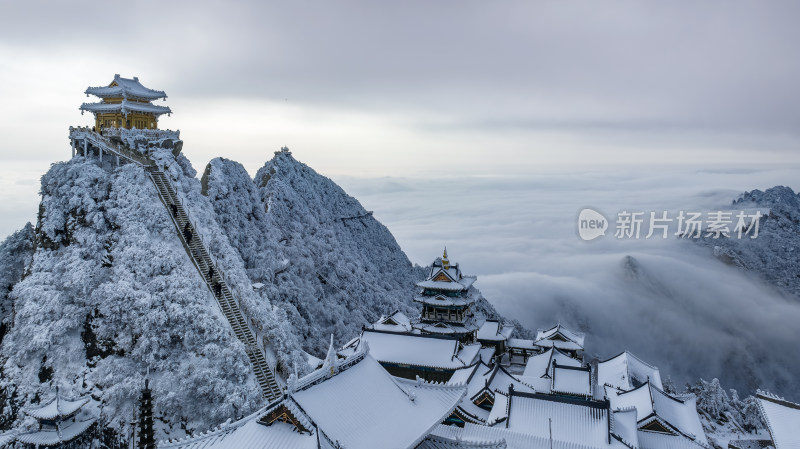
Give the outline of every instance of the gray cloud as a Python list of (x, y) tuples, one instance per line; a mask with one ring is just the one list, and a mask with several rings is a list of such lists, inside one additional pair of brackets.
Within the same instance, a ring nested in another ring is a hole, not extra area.
[[(715, 260), (708, 249), (676, 239), (615, 240), (613, 223), (606, 237), (588, 243), (577, 238), (576, 221), (578, 210), (588, 205), (602, 211), (613, 220), (618, 210), (646, 211), (676, 210), (707, 211), (727, 208), (740, 191), (783, 183), (796, 188), (798, 168), (747, 169), (721, 166), (714, 170), (688, 168), (612, 169), (601, 172), (561, 171), (545, 170), (531, 177), (410, 179), (388, 178), (368, 180), (343, 178), (339, 181), (390, 228), (413, 262), (427, 265), (446, 243), (449, 255), (467, 272), (479, 275), (477, 285), (501, 313), (514, 317), (530, 328), (545, 327), (557, 321), (586, 330), (588, 351), (602, 358), (628, 349), (658, 366), (677, 383), (719, 377), (726, 386), (749, 392), (760, 386), (791, 396), (800, 388), (796, 376), (800, 351), (795, 350), (796, 320), (800, 319), (800, 301), (788, 299), (747, 274)], [(446, 191), (447, 202), (436, 194)]]

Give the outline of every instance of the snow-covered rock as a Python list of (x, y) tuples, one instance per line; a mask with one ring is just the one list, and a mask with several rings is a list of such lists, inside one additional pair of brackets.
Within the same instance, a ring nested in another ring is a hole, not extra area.
[[(4, 338), (1, 351), (4, 388), (14, 386), (15, 399), (20, 405), (34, 403), (57, 386), (77, 396), (88, 393), (101, 400), (104, 423), (123, 431), (132, 417), (134, 400), (142, 389), (144, 375), (150, 374), (156, 413), (181, 436), (181, 425), (190, 431), (251, 411), (259, 404), (260, 394), (242, 344), (234, 336), (211, 295), (183, 249), (167, 213), (143, 169), (129, 164), (109, 172), (79, 157), (69, 162), (54, 164), (42, 180), (42, 203), (36, 231), (37, 247), (27, 276), (13, 287), (10, 297), (14, 304), (14, 326)], [(197, 220), (217, 247), (222, 262), (235, 280), (236, 251), (225, 251), (213, 218), (204, 220), (202, 200), (193, 209), (199, 211)], [(192, 200), (192, 172), (186, 160), (171, 170), (184, 195)], [(193, 180), (199, 199), (199, 181)]]
[(734, 232), (730, 238), (715, 239), (707, 237), (698, 241), (712, 249), (714, 256), (724, 262), (754, 273), (781, 291), (800, 300), (800, 194), (795, 193), (790, 187), (776, 186), (763, 191), (755, 190), (743, 193), (740, 197), (732, 202), (732, 209), (739, 210), (744, 209), (758, 211), (764, 214), (759, 223), (759, 232), (756, 239), (745, 236), (739, 240)]

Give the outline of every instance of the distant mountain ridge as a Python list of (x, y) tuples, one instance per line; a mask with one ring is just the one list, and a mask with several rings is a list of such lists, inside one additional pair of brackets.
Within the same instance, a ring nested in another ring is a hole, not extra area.
[(745, 192), (732, 202), (733, 209), (747, 208), (760, 210), (764, 215), (759, 222), (759, 235), (754, 240), (746, 236), (740, 239), (734, 237), (715, 239), (707, 237), (699, 240), (700, 244), (712, 248), (716, 257), (726, 263), (737, 266), (757, 275), (783, 293), (791, 295), (800, 300), (800, 194), (795, 193), (791, 188), (783, 186), (775, 186), (764, 191), (756, 190)]

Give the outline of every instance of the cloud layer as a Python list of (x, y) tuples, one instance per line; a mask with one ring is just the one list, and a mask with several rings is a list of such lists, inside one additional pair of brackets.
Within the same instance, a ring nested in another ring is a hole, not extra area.
[(427, 264), (447, 245), (449, 254), (467, 272), (479, 275), (477, 285), (501, 313), (514, 317), (530, 328), (546, 327), (558, 321), (587, 331), (587, 351), (603, 359), (627, 349), (662, 368), (678, 384), (700, 378), (720, 378), (724, 385), (751, 392), (757, 387), (768, 388), (790, 396), (800, 390), (795, 373), (800, 369), (800, 350), (796, 349), (796, 323), (800, 316), (800, 300), (783, 296), (752, 276), (715, 260), (709, 249), (679, 239), (620, 240), (613, 238), (613, 223), (607, 235), (589, 243), (578, 238), (576, 221), (579, 209), (592, 206), (614, 220), (619, 210), (638, 211), (711, 211), (728, 208), (741, 191), (782, 183), (794, 187), (800, 169), (748, 169), (720, 167), (716, 170), (678, 168), (619, 170), (589, 173), (550, 170), (531, 177), (410, 179), (401, 178), (341, 179), (342, 184), (391, 229), (414, 263)]

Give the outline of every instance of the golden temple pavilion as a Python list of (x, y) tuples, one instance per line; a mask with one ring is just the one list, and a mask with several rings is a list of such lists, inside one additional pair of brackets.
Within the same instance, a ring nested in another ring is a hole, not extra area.
[(95, 128), (99, 130), (103, 128), (150, 129), (158, 129), (158, 117), (163, 114), (171, 114), (170, 107), (153, 105), (152, 100), (167, 99), (165, 91), (152, 90), (142, 85), (137, 77), (129, 79), (116, 74), (113, 80), (108, 86), (94, 87), (87, 88), (85, 92), (87, 96), (94, 95), (100, 98), (101, 102), (91, 103), (85, 103), (80, 106), (81, 111), (87, 111), (95, 114)]

